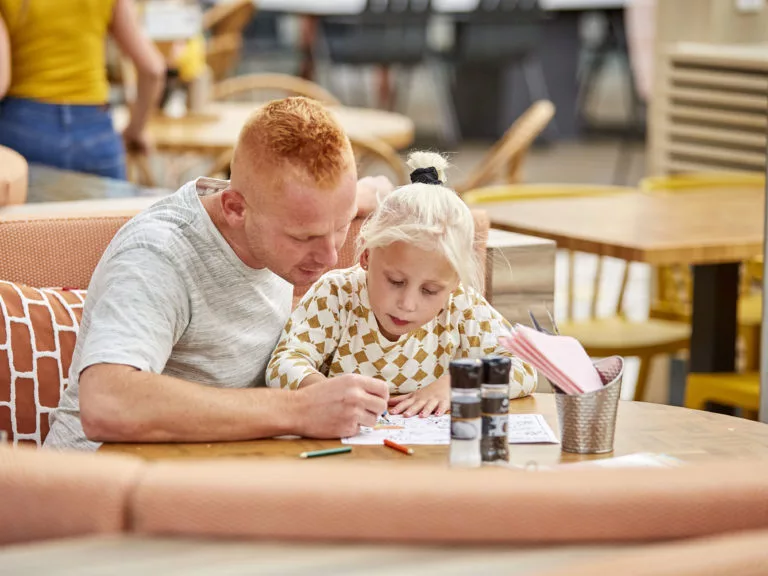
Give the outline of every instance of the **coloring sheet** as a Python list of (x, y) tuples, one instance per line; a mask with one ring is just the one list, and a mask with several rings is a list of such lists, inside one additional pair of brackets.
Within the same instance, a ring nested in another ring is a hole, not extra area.
[(450, 416), (446, 415), (437, 417), (431, 416), (423, 418), (417, 417), (406, 418), (398, 415), (388, 415), (389, 424), (381, 419), (375, 427), (361, 427), (361, 432), (356, 436), (342, 439), (343, 444), (380, 445), (387, 439), (403, 445), (447, 445), (450, 441)]
[[(381, 445), (386, 438), (402, 445), (448, 445), (450, 441), (450, 415), (407, 418), (396, 415), (388, 415), (389, 424), (381, 419), (375, 427), (362, 427), (360, 433), (356, 436), (342, 439), (342, 444), (371, 445)], [(543, 417), (538, 414), (511, 414), (509, 418), (509, 443), (514, 444), (559, 443), (558, 439)]]
[(558, 439), (542, 415), (538, 414), (511, 414), (509, 417), (508, 429), (509, 443), (514, 444), (559, 443)]

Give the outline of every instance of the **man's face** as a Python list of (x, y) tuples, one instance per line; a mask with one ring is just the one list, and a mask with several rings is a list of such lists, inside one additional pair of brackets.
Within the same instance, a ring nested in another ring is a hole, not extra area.
[(313, 283), (326, 271), (336, 265), (339, 251), (345, 240), (349, 227), (357, 212), (356, 201), (356, 173), (353, 166), (341, 176), (337, 185), (331, 189), (319, 189), (306, 177), (284, 177), (268, 192), (260, 195), (260, 199), (247, 213), (245, 221), (245, 233), (250, 253), (267, 268), (292, 284), (302, 286)]

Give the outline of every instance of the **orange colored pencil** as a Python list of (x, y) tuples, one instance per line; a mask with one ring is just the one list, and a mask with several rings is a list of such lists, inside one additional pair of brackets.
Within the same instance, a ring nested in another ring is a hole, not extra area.
[(412, 455), (415, 451), (411, 448), (406, 447), (388, 439), (384, 439), (384, 445), (389, 447), (393, 449), (408, 455)]

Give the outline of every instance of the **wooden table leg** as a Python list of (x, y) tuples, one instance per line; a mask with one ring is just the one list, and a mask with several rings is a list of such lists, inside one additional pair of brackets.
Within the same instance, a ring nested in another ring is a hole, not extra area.
[(690, 358), (690, 372), (735, 372), (737, 325), (737, 310), (739, 286), (739, 275), (740, 263), (732, 263), (694, 266), (694, 272), (692, 327)]
[(377, 69), (378, 83), (378, 107), (385, 110), (392, 111), (394, 107), (395, 92), (393, 87), (391, 71), (390, 67), (386, 65), (382, 65)]
[(300, 51), (302, 57), (299, 75), (302, 78), (309, 80), (314, 80), (315, 75), (314, 46), (317, 34), (318, 22), (318, 16), (306, 15), (301, 18)]

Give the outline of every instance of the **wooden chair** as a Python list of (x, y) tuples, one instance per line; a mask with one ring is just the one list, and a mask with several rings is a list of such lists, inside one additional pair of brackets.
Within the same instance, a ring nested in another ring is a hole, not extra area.
[(256, 12), (256, 6), (252, 0), (235, 0), (227, 2), (220, 2), (209, 9), (203, 14), (203, 30), (213, 36), (232, 34), (242, 35), (244, 29), (252, 20)]
[(461, 195), (466, 192), (492, 183), (503, 173), (505, 182), (509, 184), (515, 184), (520, 181), (521, 167), (530, 147), (538, 136), (542, 133), (554, 116), (556, 107), (548, 100), (540, 100), (531, 105), (512, 125), (486, 155), (480, 163), (465, 180), (454, 188)]
[(235, 99), (244, 100), (243, 95), (250, 95), (254, 92), (275, 91), (292, 96), (303, 96), (317, 100), (327, 105), (341, 105), (340, 101), (332, 94), (317, 84), (301, 78), (284, 74), (270, 73), (262, 74), (248, 74), (225, 79), (213, 86), (211, 96), (213, 100), (228, 100)]
[(211, 69), (213, 80), (217, 82), (229, 77), (238, 64), (241, 55), (243, 39), (242, 41), (242, 35), (235, 33), (216, 36), (209, 39), (206, 44), (206, 64)]
[(408, 169), (395, 149), (385, 142), (381, 140), (371, 138), (363, 139), (350, 136), (350, 141), (356, 158), (358, 170), (358, 176), (369, 174), (381, 174), (381, 170), (372, 170), (373, 165), (384, 165), (386, 170), (390, 172), (391, 180), (396, 187), (410, 182)]
[[(651, 362), (656, 356), (672, 354), (688, 348), (690, 337), (690, 323), (653, 318), (643, 321), (634, 321), (627, 318), (623, 309), (624, 298), (630, 271), (630, 263), (624, 262), (621, 282), (616, 302), (609, 316), (597, 316), (597, 307), (601, 294), (604, 257), (598, 257), (597, 269), (593, 283), (589, 311), (586, 318), (574, 318), (576, 292), (575, 285), (576, 255), (575, 251), (568, 251), (568, 291), (565, 318), (558, 320), (560, 331), (579, 340), (591, 357), (602, 357), (617, 355), (639, 357), (640, 367), (634, 395), (634, 400), (642, 400), (645, 396)], [(473, 205), (488, 202), (512, 201), (570, 196), (584, 196), (630, 192), (634, 188), (622, 187), (557, 184), (553, 185), (518, 185), (500, 186), (466, 192), (463, 197), (468, 204)]]

